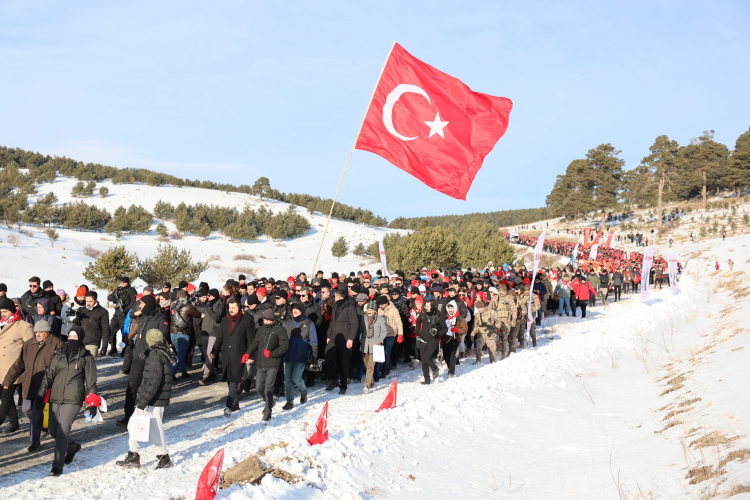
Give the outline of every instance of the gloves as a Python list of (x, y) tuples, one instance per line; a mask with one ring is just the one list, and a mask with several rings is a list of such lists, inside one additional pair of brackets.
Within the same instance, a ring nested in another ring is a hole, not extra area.
[(266, 358), (270, 358), (270, 351), (268, 349), (264, 349), (264, 351), (263, 351)]
[(454, 327), (449, 330), (453, 333), (457, 333), (457, 329), (458, 328)]
[(249, 360), (250, 356), (249, 354), (244, 354), (242, 358), (241, 363), (244, 364)]
[(398, 344), (403, 343), (404, 340), (403, 335), (398, 335), (396, 340)]
[(88, 406), (86, 409), (87, 413), (88, 411), (90, 416), (92, 419), (97, 413), (97, 407), (95, 406)]

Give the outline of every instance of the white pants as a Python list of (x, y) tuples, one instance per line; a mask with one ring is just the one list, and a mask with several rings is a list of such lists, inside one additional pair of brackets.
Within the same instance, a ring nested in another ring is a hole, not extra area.
[[(151, 415), (150, 422), (149, 437), (156, 447), (156, 455), (161, 455), (168, 454), (166, 447), (163, 424), (163, 419), (164, 407), (147, 406), (145, 412)], [(129, 441), (129, 450), (134, 453), (138, 453), (140, 447), (139, 442), (131, 439)]]

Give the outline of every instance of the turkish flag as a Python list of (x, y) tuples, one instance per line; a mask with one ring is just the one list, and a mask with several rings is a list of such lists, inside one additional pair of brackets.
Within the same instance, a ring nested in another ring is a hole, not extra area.
[(454, 198), (465, 200), (472, 183), (486, 156), (507, 129), (512, 103), (509, 99), (475, 92), (459, 80), (444, 73), (415, 58), (396, 43), (388, 57), (361, 129), (356, 148), (377, 154), (434, 189)]

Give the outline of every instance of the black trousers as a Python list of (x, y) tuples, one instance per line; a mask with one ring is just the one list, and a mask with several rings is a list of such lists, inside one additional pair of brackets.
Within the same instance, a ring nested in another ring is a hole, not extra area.
[(6, 417), (13, 428), (20, 426), (14, 398), (14, 394), (16, 390), (16, 385), (11, 385), (7, 390), (0, 386), (0, 425), (4, 422)]
[(124, 373), (129, 373), (133, 362), (134, 354), (134, 345), (132, 341), (127, 344), (123, 351), (123, 362), (122, 369)]
[(587, 301), (579, 301), (579, 303), (578, 303), (581, 308), (582, 314), (582, 318), (584, 318), (586, 317), (586, 313)]
[(258, 368), (256, 376), (256, 389), (258, 393), (265, 402), (267, 410), (271, 410), (274, 405), (274, 399), (273, 395), (275, 382), (279, 371), (279, 368), (270, 367), (272, 368)]
[(454, 338), (448, 342), (443, 345), (443, 356), (446, 361), (448, 365), (449, 372), (450, 376), (455, 374), (456, 358), (457, 350), (459, 346), (459, 341)]
[(614, 300), (617, 301), (621, 299), (622, 286), (618, 285), (614, 285), (613, 287), (614, 295)]
[(428, 342), (423, 342), (419, 337), (417, 341), (421, 359), (422, 369), (425, 380), (430, 381), (430, 370), (437, 370), (437, 367), (433, 359), (433, 355), (437, 348), (438, 342), (437, 338)]
[(327, 376), (329, 380), (335, 380), (337, 376), (337, 362), (339, 367), (340, 379), (339, 387), (342, 389), (347, 389), (347, 379), (349, 371), (349, 365), (351, 358), (351, 350), (346, 348), (346, 340), (343, 335), (339, 335), (330, 342), (334, 342), (334, 346), (327, 345), (328, 349), (325, 354)]
[(106, 350), (109, 343), (110, 350), (117, 351), (116, 347), (117, 341), (117, 332), (121, 330), (124, 325), (125, 321), (125, 317), (122, 313), (116, 312), (112, 317), (110, 324), (110, 331), (109, 338), (103, 336), (101, 349)]
[(126, 391), (125, 404), (124, 408), (125, 418), (128, 421), (134, 412), (136, 401), (136, 396), (141, 383), (145, 366), (145, 362), (140, 359), (134, 359), (131, 366), (128, 384)]

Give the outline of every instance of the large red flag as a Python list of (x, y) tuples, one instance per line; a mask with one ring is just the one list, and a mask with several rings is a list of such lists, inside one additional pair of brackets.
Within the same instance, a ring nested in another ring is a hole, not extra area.
[(455, 198), (465, 200), (472, 183), (486, 156), (507, 129), (512, 103), (509, 99), (475, 92), (459, 80), (444, 73), (415, 58), (396, 42), (388, 58), (363, 123), (356, 147), (379, 155), (434, 189)]

